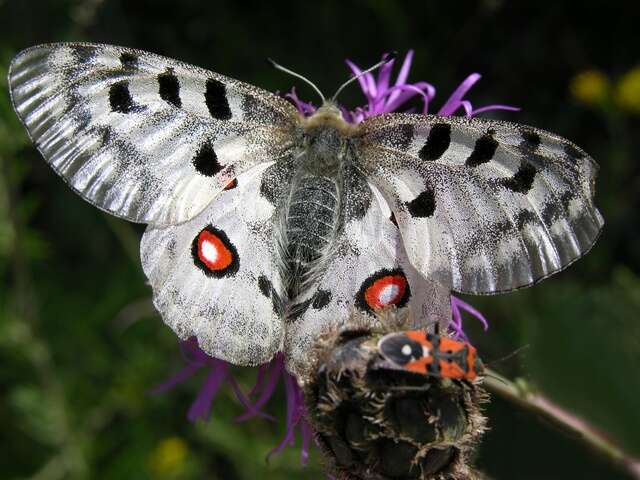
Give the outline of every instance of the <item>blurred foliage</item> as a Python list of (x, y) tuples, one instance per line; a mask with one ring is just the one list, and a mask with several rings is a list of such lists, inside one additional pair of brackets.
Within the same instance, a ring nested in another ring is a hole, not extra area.
[[(309, 76), (329, 91), (348, 76), (342, 60), (350, 57), (360, 64), (373, 63), (383, 51), (416, 49), (412, 79), (428, 80), (438, 87), (437, 105), (469, 72), (480, 71), (485, 78), (469, 95), (478, 104), (496, 101), (523, 106), (521, 113), (500, 113), (498, 117), (542, 127), (568, 137), (591, 153), (601, 164), (596, 200), (608, 224), (592, 253), (571, 268), (533, 288), (502, 297), (465, 298), (484, 312), (492, 324), (488, 334), (470, 323), (468, 331), (488, 363), (526, 344), (529, 349), (492, 367), (508, 375), (525, 377), (562, 405), (587, 418), (636, 455), (640, 455), (640, 374), (640, 325), (637, 316), (640, 306), (639, 147), (640, 77), (635, 19), (640, 18), (638, 2), (508, 2), (497, 0), (470, 2), (395, 2), (384, 0), (315, 3), (237, 2), (86, 0), (0, 0), (0, 77), (4, 80), (10, 58), (22, 48), (47, 41), (84, 40), (127, 45), (171, 56), (277, 91), (289, 90), (292, 80), (264, 65), (266, 56)], [(217, 397), (210, 422), (191, 425), (184, 418), (203, 374), (164, 395), (151, 397), (147, 391), (182, 366), (175, 338), (154, 313), (137, 256), (140, 227), (108, 217), (76, 197), (39, 157), (13, 113), (4, 82), (0, 100), (0, 323), (0, 469), (3, 478), (62, 479), (185, 478), (238, 479), (323, 478), (316, 450), (305, 470), (300, 467), (298, 450), (289, 449), (265, 463), (265, 456), (284, 434), (283, 392), (269, 406), (279, 423), (257, 420), (239, 424), (232, 419), (242, 410), (228, 391)], [(625, 479), (624, 475), (561, 432), (497, 399), (487, 407), (491, 428), (478, 454), (478, 464), (495, 479)], [(250, 390), (256, 371), (237, 369), (243, 389)], [(352, 108), (362, 101), (355, 86), (343, 98)], [(303, 97), (314, 98), (304, 85), (299, 87)]]

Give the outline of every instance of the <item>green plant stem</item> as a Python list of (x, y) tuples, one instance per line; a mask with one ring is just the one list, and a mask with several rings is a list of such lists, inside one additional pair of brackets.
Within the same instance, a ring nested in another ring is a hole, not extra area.
[(556, 404), (543, 395), (533, 390), (529, 384), (522, 379), (518, 379), (514, 382), (502, 376), (491, 370), (487, 370), (484, 385), (489, 391), (535, 414), (547, 419), (570, 433), (590, 448), (624, 469), (634, 478), (640, 480), (640, 460), (628, 454), (605, 435), (588, 422), (571, 412)]

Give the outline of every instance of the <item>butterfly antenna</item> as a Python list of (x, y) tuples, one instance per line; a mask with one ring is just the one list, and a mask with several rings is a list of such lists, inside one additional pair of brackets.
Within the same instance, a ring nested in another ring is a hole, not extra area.
[(346, 82), (341, 85), (333, 96), (331, 100), (334, 104), (339, 95), (343, 89), (364, 75), (371, 72), (375, 70), (381, 66), (393, 60), (397, 56), (397, 52), (393, 52), (386, 55), (382, 60), (371, 67), (349, 78)]
[(279, 70), (297, 78), (302, 80), (312, 87), (318, 94), (321, 98), (323, 104), (326, 100), (325, 97), (320, 90), (315, 84), (305, 77), (293, 71), (288, 69), (277, 63), (273, 59), (268, 58), (267, 60), (271, 66)]

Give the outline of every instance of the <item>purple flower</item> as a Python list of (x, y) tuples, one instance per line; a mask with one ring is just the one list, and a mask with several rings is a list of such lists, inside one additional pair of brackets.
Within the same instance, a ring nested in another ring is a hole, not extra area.
[(213, 401), (223, 384), (228, 383), (237, 399), (245, 407), (245, 412), (235, 419), (240, 423), (257, 416), (272, 421), (276, 420), (261, 410), (272, 397), (281, 379), (284, 383), (287, 401), (286, 430), (284, 438), (268, 455), (279, 453), (286, 447), (295, 443), (296, 428), (300, 429), (302, 441), (301, 454), (301, 461), (303, 465), (307, 463), (311, 441), (313, 437), (312, 429), (305, 419), (304, 397), (295, 377), (286, 372), (283, 353), (277, 353), (271, 361), (260, 366), (255, 385), (249, 394), (245, 395), (232, 375), (230, 363), (210, 356), (199, 348), (196, 338), (192, 338), (180, 342), (180, 347), (187, 364), (182, 370), (151, 390), (151, 394), (161, 394), (173, 388), (186, 380), (201, 369), (207, 370), (207, 376), (187, 415), (188, 420), (195, 423), (199, 419), (208, 420), (212, 407)]
[(452, 314), (452, 318), (449, 323), (448, 328), (449, 333), (455, 338), (461, 340), (468, 341), (468, 338), (463, 329), (462, 320), (462, 311), (466, 311), (481, 322), (485, 331), (489, 328), (488, 322), (484, 316), (477, 310), (470, 305), (451, 294), (450, 298)]
[[(301, 463), (306, 464), (313, 434), (311, 427), (306, 421), (303, 393), (295, 377), (286, 372), (283, 353), (279, 353), (269, 362), (259, 367), (256, 383), (250, 393), (244, 394), (231, 373), (231, 364), (209, 356), (199, 348), (196, 339), (192, 338), (179, 344), (188, 365), (153, 390), (154, 394), (163, 393), (179, 384), (200, 370), (207, 370), (207, 376), (186, 417), (193, 422), (199, 419), (208, 420), (214, 399), (223, 384), (229, 385), (245, 412), (235, 419), (243, 422), (255, 416), (274, 421), (273, 417), (264, 413), (262, 409), (272, 397), (279, 383), (283, 382), (287, 401), (286, 414), (286, 431), (283, 439), (268, 455), (279, 453), (286, 447), (295, 443), (296, 431), (299, 430), (302, 442)], [(366, 105), (350, 110), (340, 105), (344, 119), (351, 123), (358, 123), (371, 116), (397, 111), (414, 112), (415, 108), (403, 110), (403, 106), (412, 99), (418, 97), (422, 103), (421, 113), (426, 114), (436, 94), (436, 87), (424, 81), (409, 83), (408, 78), (414, 51), (408, 51), (394, 82), (391, 75), (396, 60), (391, 60), (380, 67), (376, 75), (369, 73), (359, 76), (358, 81), (367, 101)], [(518, 111), (516, 107), (499, 104), (493, 104), (474, 109), (470, 101), (464, 97), (481, 77), (478, 73), (473, 73), (466, 78), (438, 110), (438, 115), (448, 116), (462, 109), (467, 117), (493, 110)], [(462, 323), (462, 312), (466, 312), (481, 322), (486, 331), (489, 324), (484, 316), (470, 305), (451, 294), (452, 317), (448, 326), (449, 333), (458, 339), (467, 340)], [(294, 89), (285, 95), (304, 116), (311, 116), (316, 110), (315, 106), (300, 99)], [(363, 70), (348, 59), (347, 64), (354, 75), (360, 75)]]
[[(372, 72), (362, 75), (363, 70), (349, 60), (345, 60), (354, 75), (359, 75), (358, 80), (361, 88), (367, 99), (367, 105), (363, 107), (358, 107), (352, 112), (342, 110), (346, 113), (345, 118), (353, 123), (358, 123), (370, 116), (397, 111), (408, 101), (416, 96), (420, 96), (423, 104), (422, 113), (427, 113), (430, 100), (434, 98), (436, 90), (432, 85), (426, 82), (407, 83), (409, 72), (413, 57), (413, 51), (409, 51), (404, 60), (395, 82), (391, 85), (391, 75), (395, 62), (395, 58), (378, 68), (377, 79)], [(387, 56), (383, 54), (383, 60)], [(407, 111), (414, 111), (413, 108)]]
[[(423, 81), (412, 83), (407, 82), (415, 51), (411, 50), (406, 55), (395, 81), (393, 85), (391, 80), (395, 59), (390, 60), (379, 68), (376, 76), (372, 73), (366, 73), (362, 75), (363, 70), (351, 61), (345, 60), (354, 75), (359, 75), (358, 81), (367, 101), (367, 105), (359, 107), (350, 112), (346, 107), (341, 107), (344, 119), (351, 123), (358, 123), (368, 117), (385, 113), (402, 111), (406, 113), (416, 112), (414, 108), (403, 110), (402, 106), (415, 97), (420, 97), (422, 108), (420, 113), (425, 114), (429, 113), (429, 107), (436, 94), (436, 89), (432, 84)], [(501, 104), (493, 104), (474, 109), (470, 101), (464, 98), (468, 91), (480, 80), (481, 74), (473, 73), (463, 81), (437, 112), (440, 116), (448, 116), (463, 108), (467, 117), (493, 110), (519, 111), (519, 108)], [(293, 89), (291, 93), (286, 95), (305, 116), (310, 115), (316, 110), (312, 103), (306, 103), (300, 100)]]

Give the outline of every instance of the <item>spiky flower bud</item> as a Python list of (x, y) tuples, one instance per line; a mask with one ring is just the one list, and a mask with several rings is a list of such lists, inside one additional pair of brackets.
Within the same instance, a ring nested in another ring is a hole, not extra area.
[(357, 319), (358, 313), (347, 322), (349, 329), (326, 334), (319, 343), (315, 352), (313, 365), (303, 382), (309, 420), (317, 433), (317, 440), (329, 463), (329, 467), (340, 480), (382, 480), (391, 479), (416, 480), (437, 479), (442, 480), (471, 479), (480, 477), (469, 465), (469, 459), (484, 430), (485, 422), (478, 405), (487, 397), (477, 382), (428, 376), (390, 368), (378, 349), (378, 340), (388, 333), (405, 330), (409, 324), (407, 311), (390, 310), (372, 327), (371, 317)]

